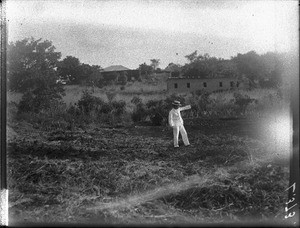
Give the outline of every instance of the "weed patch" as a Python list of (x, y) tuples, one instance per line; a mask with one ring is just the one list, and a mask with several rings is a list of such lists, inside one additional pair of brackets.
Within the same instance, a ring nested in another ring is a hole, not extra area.
[(219, 181), (215, 180), (213, 185), (210, 185), (198, 187), (193, 187), (181, 192), (162, 197), (160, 200), (165, 203), (185, 211), (198, 211), (198, 213), (203, 213), (207, 216), (214, 214), (214, 216), (221, 218), (227, 217), (228, 220), (233, 217), (240, 219), (244, 219), (250, 217), (260, 219), (269, 218), (273, 218), (283, 213), (282, 209), (287, 198), (285, 191), (284, 191), (287, 185), (287, 179), (283, 182), (278, 182), (278, 179), (287, 178), (287, 174), (280, 166), (272, 167), (263, 167), (244, 170), (244, 173), (240, 173), (237, 175), (231, 174), (224, 180)]

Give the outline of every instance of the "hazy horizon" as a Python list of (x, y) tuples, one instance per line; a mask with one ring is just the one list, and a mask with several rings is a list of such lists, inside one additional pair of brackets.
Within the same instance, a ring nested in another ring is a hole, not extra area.
[(227, 59), (239, 53), (244, 53), (254, 50), (260, 55), (269, 51), (278, 52), (293, 52), (298, 50), (298, 1), (194, 1), (188, 2), (172, 1), (48, 1), (29, 1), (7, 0), (6, 5), (6, 11), (8, 22), (8, 42), (32, 37), (36, 39), (51, 40), (57, 51), (62, 52), (62, 59), (68, 55), (76, 57), (83, 63), (94, 65), (99, 65), (104, 68), (113, 65), (121, 65), (133, 69), (145, 62), (150, 65), (150, 59), (160, 59), (160, 67), (165, 68), (170, 62), (183, 64), (187, 61), (184, 56), (198, 50), (199, 54), (207, 53), (212, 56)]

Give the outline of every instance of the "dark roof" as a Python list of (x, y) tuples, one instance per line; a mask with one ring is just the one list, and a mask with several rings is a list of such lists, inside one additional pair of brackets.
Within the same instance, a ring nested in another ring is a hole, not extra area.
[(117, 71), (123, 71), (130, 70), (130, 69), (125, 67), (121, 65), (114, 65), (107, 67), (102, 70), (106, 72)]

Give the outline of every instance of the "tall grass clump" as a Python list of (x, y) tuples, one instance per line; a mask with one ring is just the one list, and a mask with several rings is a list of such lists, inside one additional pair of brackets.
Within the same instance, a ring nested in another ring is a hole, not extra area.
[(209, 97), (209, 93), (199, 90), (200, 91), (193, 92), (191, 97), (189, 98), (189, 102), (192, 107), (191, 114), (192, 117), (200, 117), (207, 116), (209, 109), (208, 111), (209, 105), (214, 101)]
[(109, 124), (118, 124), (122, 123), (123, 117), (125, 110), (126, 104), (123, 100), (117, 101), (113, 100), (115, 94), (107, 94), (108, 102), (103, 101), (101, 98), (93, 96), (89, 90), (84, 91), (82, 96), (78, 103), (70, 106), (67, 112), (81, 119), (86, 123), (95, 122)]

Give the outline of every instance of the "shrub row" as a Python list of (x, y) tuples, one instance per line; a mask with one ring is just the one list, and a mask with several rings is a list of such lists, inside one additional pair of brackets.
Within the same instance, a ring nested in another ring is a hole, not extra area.
[[(77, 103), (68, 107), (64, 102), (52, 102), (48, 107), (39, 106), (39, 109), (32, 105), (32, 99), (27, 99), (27, 96), (19, 104), (15, 104), (17, 111), (13, 111), (13, 107), (10, 107), (12, 118), (16, 118), (19, 120), (26, 120), (34, 125), (46, 128), (53, 128), (72, 129), (76, 125), (82, 125), (92, 123), (106, 124), (113, 125), (118, 125), (119, 123), (128, 122), (128, 115), (125, 111), (126, 103), (123, 101), (114, 101), (112, 96), (107, 103), (100, 98), (93, 96), (91, 92), (86, 90), (80, 99)], [(27, 106), (27, 108), (23, 108)]]
[[(188, 104), (192, 106), (191, 110), (182, 113), (183, 117), (188, 118), (234, 117), (245, 116), (254, 112), (258, 112), (261, 107), (265, 105), (262, 100), (252, 99), (249, 95), (236, 92), (233, 94), (232, 99), (215, 98), (205, 91), (198, 91), (193, 93), (189, 96), (177, 95), (172, 95), (160, 100), (153, 100), (143, 103), (139, 95), (132, 98), (131, 103), (134, 107), (131, 113), (126, 113), (126, 105), (125, 101), (118, 101), (114, 100), (115, 94), (107, 94), (108, 101), (106, 102), (100, 98), (95, 96), (90, 91), (86, 90), (78, 102), (67, 108), (65, 104), (57, 100), (53, 100), (44, 107), (42, 100), (37, 100), (31, 96), (25, 95), (18, 106), (18, 114), (27, 113), (35, 113), (34, 116), (41, 114), (45, 118), (49, 118), (55, 120), (62, 120), (68, 123), (72, 124), (97, 122), (115, 125), (116, 124), (135, 122), (149, 122), (153, 125), (166, 125), (168, 120), (168, 113), (172, 106), (171, 104), (173, 100), (179, 100), (183, 105)], [(274, 101), (280, 99), (269, 94)]]

